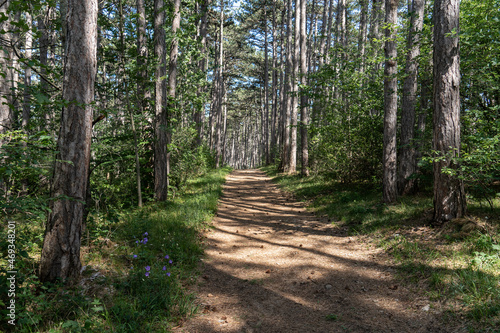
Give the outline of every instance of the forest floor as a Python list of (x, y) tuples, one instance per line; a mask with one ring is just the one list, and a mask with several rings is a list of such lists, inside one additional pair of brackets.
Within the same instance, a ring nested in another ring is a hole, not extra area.
[(428, 299), (424, 291), (398, 282), (395, 264), (383, 250), (372, 245), (362, 236), (350, 236), (344, 229), (331, 225), (326, 218), (318, 217), (306, 210), (303, 203), (295, 201), (290, 194), (282, 191), (261, 170), (237, 170), (228, 176), (212, 228), (204, 234), (205, 256), (202, 261), (199, 281), (193, 287), (200, 310), (196, 316), (174, 328), (174, 332), (204, 333), (215, 332), (395, 332), (465, 332), (458, 322), (444, 322), (445, 318), (438, 305)]

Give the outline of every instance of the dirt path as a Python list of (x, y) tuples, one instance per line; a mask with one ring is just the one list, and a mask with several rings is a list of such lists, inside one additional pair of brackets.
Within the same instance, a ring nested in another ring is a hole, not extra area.
[(206, 234), (206, 257), (203, 261), (203, 273), (195, 289), (201, 309), (199, 314), (174, 331), (179, 332), (201, 333), (218, 332), (408, 332), (447, 332), (439, 327), (433, 308), (428, 309), (426, 300), (399, 285), (393, 278), (395, 272), (378, 249), (370, 249), (358, 239), (344, 234), (305, 210), (302, 204), (294, 201), (278, 189), (264, 173), (258, 170), (233, 171), (228, 177), (213, 229)]

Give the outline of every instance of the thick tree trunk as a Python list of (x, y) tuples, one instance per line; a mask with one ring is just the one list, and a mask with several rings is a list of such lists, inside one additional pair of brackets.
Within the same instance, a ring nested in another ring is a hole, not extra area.
[(384, 134), (383, 157), (383, 198), (384, 202), (389, 203), (396, 201), (397, 197), (396, 166), (397, 157), (396, 148), (397, 107), (397, 59), (396, 36), (397, 10), (398, 0), (386, 0), (386, 25), (385, 34), (386, 38), (385, 51), (384, 92)]
[(154, 0), (154, 41), (155, 55), (157, 60), (157, 64), (155, 72), (155, 119), (154, 123), (155, 129), (155, 158), (154, 162), (155, 176), (155, 198), (158, 202), (167, 200), (168, 190), (168, 172), (167, 149), (168, 138), (167, 137), (167, 111), (165, 110), (167, 97), (166, 88), (166, 81), (164, 80), (166, 69), (166, 57), (165, 34), (164, 25), (165, 21), (164, 0)]
[(401, 122), (400, 159), (398, 167), (398, 190), (401, 195), (409, 194), (415, 191), (416, 187), (416, 179), (411, 177), (415, 173), (417, 167), (416, 162), (415, 147), (413, 143), (414, 137), (416, 100), (417, 90), (418, 62), (418, 58), (420, 55), (420, 35), (423, 25), (423, 20), (425, 0), (413, 0), (410, 12), (411, 13), (410, 26), (408, 36), (408, 49), (405, 72), (406, 76), (404, 81), (403, 90)]
[(64, 280), (74, 278), (79, 275), (81, 266), (80, 257), (80, 244), (82, 227), (90, 157), (91, 132), (92, 124), (92, 108), (90, 104), (94, 98), (94, 84), (97, 65), (97, 13), (98, 9), (97, 0), (68, 0), (68, 11), (67, 22), (68, 28), (66, 61), (64, 70), (63, 93), (63, 100), (68, 101), (68, 105), (64, 107), (61, 119), (61, 126), (58, 139), (58, 154), (54, 168), (54, 178), (52, 184), (50, 209), (41, 257), (39, 274), (42, 281), (54, 281), (58, 279)]
[(277, 70), (278, 63), (277, 60), (277, 38), (276, 15), (276, 0), (273, 0), (272, 19), (272, 61), (273, 65), (272, 74), (272, 108), (271, 125), (270, 162), (274, 164), (277, 141), (277, 128), (278, 106), (278, 97), (277, 92), (278, 86), (277, 77), (278, 79)]
[(434, 6), (434, 52), (433, 56), (434, 68), (434, 121), (433, 150), (439, 153), (440, 160), (434, 162), (434, 213), (433, 220), (437, 223), (442, 223), (463, 216), (466, 212), (466, 200), (463, 183), (458, 176), (442, 172), (446, 168), (458, 171), (458, 165), (453, 159), (460, 156), (460, 96), (459, 92), (460, 84), (459, 41), (459, 0), (436, 0)]
[[(307, 98), (305, 89), (302, 89), (301, 96), (301, 141), (302, 159), (301, 172), (302, 176), (309, 176), (309, 165), (308, 142), (308, 136), (309, 114)], [(301, 85), (305, 87), (307, 84), (307, 74), (308, 70), (307, 57), (307, 44), (306, 23), (307, 0), (300, 0), (300, 45), (301, 79), (300, 77)]]

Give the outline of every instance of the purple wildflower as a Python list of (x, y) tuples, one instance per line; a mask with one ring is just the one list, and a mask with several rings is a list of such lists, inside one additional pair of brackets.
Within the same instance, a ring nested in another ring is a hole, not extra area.
[(150, 271), (151, 266), (150, 268), (150, 266), (147, 266), (145, 267), (146, 271)]
[(137, 258), (137, 255), (135, 254), (134, 253), (133, 258)]
[(169, 260), (169, 263), (172, 264), (174, 262), (171, 260)]
[(167, 256), (166, 254), (165, 259), (169, 259), (170, 258), (168, 254)]
[(163, 271), (167, 270), (166, 269), (166, 266), (163, 266)]
[(145, 274), (146, 277), (149, 277), (149, 274), (151, 273), (147, 272)]
[(172, 275), (170, 274), (172, 273), (168, 272), (165, 274), (169, 277)]

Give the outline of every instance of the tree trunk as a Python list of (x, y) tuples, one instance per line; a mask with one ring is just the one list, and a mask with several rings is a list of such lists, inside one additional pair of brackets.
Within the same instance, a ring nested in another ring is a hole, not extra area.
[(264, 1), (264, 63), (265, 61), (264, 70), (264, 117), (265, 117), (263, 126), (264, 130), (264, 144), (265, 162), (267, 166), (270, 162), (269, 143), (269, 75), (268, 46), (268, 33), (267, 10), (267, 1)]
[[(359, 36), (358, 47), (360, 59), (360, 70), (361, 78), (363, 78), (363, 74), (365, 69), (365, 64), (366, 60), (365, 57), (365, 53), (367, 34), (367, 27), (368, 5), (368, 0), (360, 0), (360, 11)], [(361, 86), (363, 86), (363, 82), (361, 82)]]
[(300, 0), (295, 0), (295, 15), (294, 38), (294, 49), (293, 68), (292, 77), (293, 83), (292, 90), (293, 94), (292, 98), (291, 115), (291, 134), (290, 157), (288, 174), (292, 174), (296, 172), (297, 150), (297, 134), (298, 102), (298, 79), (300, 59), (300, 23), (301, 15)]
[(434, 162), (434, 213), (433, 220), (437, 223), (442, 223), (463, 216), (466, 212), (466, 200), (463, 183), (458, 176), (443, 172), (444, 167), (459, 172), (457, 162), (453, 159), (460, 156), (460, 93), (459, 32), (459, 0), (435, 0), (434, 9), (434, 52), (433, 56), (434, 68), (434, 121), (433, 150), (438, 152), (440, 159)]
[[(308, 136), (308, 129), (309, 121), (308, 106), (306, 90), (302, 88), (301, 95), (301, 141), (302, 159), (301, 172), (302, 176), (309, 176)], [(307, 44), (306, 23), (307, 0), (300, 0), (300, 45), (301, 79), (301, 84), (303, 87), (307, 87), (307, 74), (308, 70), (307, 57)]]
[(167, 111), (165, 110), (167, 97), (166, 90), (166, 83), (164, 79), (166, 70), (166, 57), (165, 34), (164, 25), (165, 21), (164, 0), (154, 0), (154, 41), (155, 55), (158, 63), (155, 72), (155, 157), (154, 161), (155, 177), (155, 198), (158, 202), (167, 200), (168, 190), (168, 172), (167, 149), (168, 138), (167, 137)]
[(218, 76), (219, 84), (219, 88), (217, 92), (217, 101), (218, 99), (217, 108), (216, 147), (216, 168), (219, 168), (221, 163), (220, 163), (222, 152), (221, 128), (222, 124), (222, 111), (224, 83), (223, 74), (223, 41), (224, 33), (223, 35), (224, 12), (224, 0), (221, 0), (220, 5), (220, 33), (219, 40), (220, 38), (219, 47), (219, 65), (218, 69), (219, 77)]
[[(202, 14), (200, 22), (200, 37), (201, 48), (200, 52), (202, 55), (199, 64), (200, 71), (205, 75), (206, 69), (206, 58), (207, 60), (206, 51), (207, 28), (208, 16), (208, 0), (202, 0), (201, 10), (200, 8)], [(203, 101), (196, 111), (195, 109), (195, 115), (194, 119), (196, 126), (197, 137), (196, 142), (199, 147), (202, 143), (202, 139), (203, 117), (205, 105), (205, 101)], [(200, 96), (204, 94), (204, 88), (205, 87), (201, 86), (197, 89)]]
[(144, 114), (148, 107), (149, 100), (151, 97), (147, 84), (148, 79), (147, 66), (148, 53), (146, 29), (146, 17), (144, 0), (136, 0), (137, 14), (137, 61), (138, 73), (137, 96), (138, 105), (141, 114)]
[(292, 0), (287, 0), (287, 28), (286, 32), (287, 40), (286, 61), (285, 74), (285, 79), (284, 77), (286, 88), (284, 94), (285, 103), (284, 104), (284, 113), (283, 111), (284, 118), (283, 145), (282, 158), (283, 172), (288, 173), (290, 168), (290, 157), (291, 143), (290, 139), (291, 127), (290, 129), (292, 110), (292, 98), (291, 94), (292, 90), (292, 82), (293, 78), (292, 73), (293, 64), (292, 53), (293, 48), (292, 43)]
[(406, 76), (404, 81), (403, 90), (401, 122), (400, 153), (400, 162), (398, 168), (398, 190), (401, 195), (409, 194), (415, 191), (416, 187), (416, 179), (411, 177), (416, 171), (416, 162), (415, 147), (413, 143), (414, 137), (416, 100), (417, 90), (418, 62), (418, 58), (420, 55), (420, 35), (423, 25), (423, 20), (425, 0), (414, 0), (410, 10), (411, 16), (407, 45), (408, 49), (405, 72)]
[[(10, 22), (8, 9), (10, 5), (10, 0), (7, 0), (0, 8), (0, 16), (6, 16), (8, 20), (0, 21), (0, 31), (6, 31), (2, 35), (2, 47), (0, 47), (0, 73), (4, 74), (1, 76), (2, 81), (0, 87), (0, 134), (3, 134), (13, 129), (13, 109), (9, 106), (12, 102), (12, 92), (11, 90), (12, 84), (11, 80), (12, 62), (11, 41)], [(3, 144), (4, 139), (0, 139), (0, 148)]]
[(92, 122), (92, 108), (90, 104), (94, 98), (94, 86), (97, 64), (97, 16), (98, 6), (96, 0), (68, 0), (68, 13), (67, 20), (68, 30), (63, 85), (63, 100), (70, 102), (63, 109), (61, 120), (61, 126), (58, 139), (58, 154), (54, 168), (54, 177), (52, 182), (50, 208), (40, 263), (39, 275), (41, 281), (54, 281), (58, 279), (65, 280), (78, 277), (81, 269), (80, 254), (80, 244), (82, 227), (84, 223), (83, 218), (89, 166)]
[(273, 64), (272, 75), (272, 100), (271, 135), (271, 143), (270, 162), (274, 163), (275, 158), (275, 154), (277, 142), (277, 127), (278, 105), (278, 98), (277, 91), (278, 87), (277, 78), (277, 65), (278, 67), (277, 58), (277, 40), (276, 13), (276, 9), (277, 1), (273, 0), (272, 19), (272, 59)]
[(386, 25), (385, 34), (386, 38), (385, 51), (384, 92), (384, 134), (383, 157), (383, 199), (385, 203), (391, 203), (397, 200), (396, 163), (397, 158), (396, 149), (397, 106), (397, 59), (396, 36), (397, 12), (398, 0), (386, 0)]

